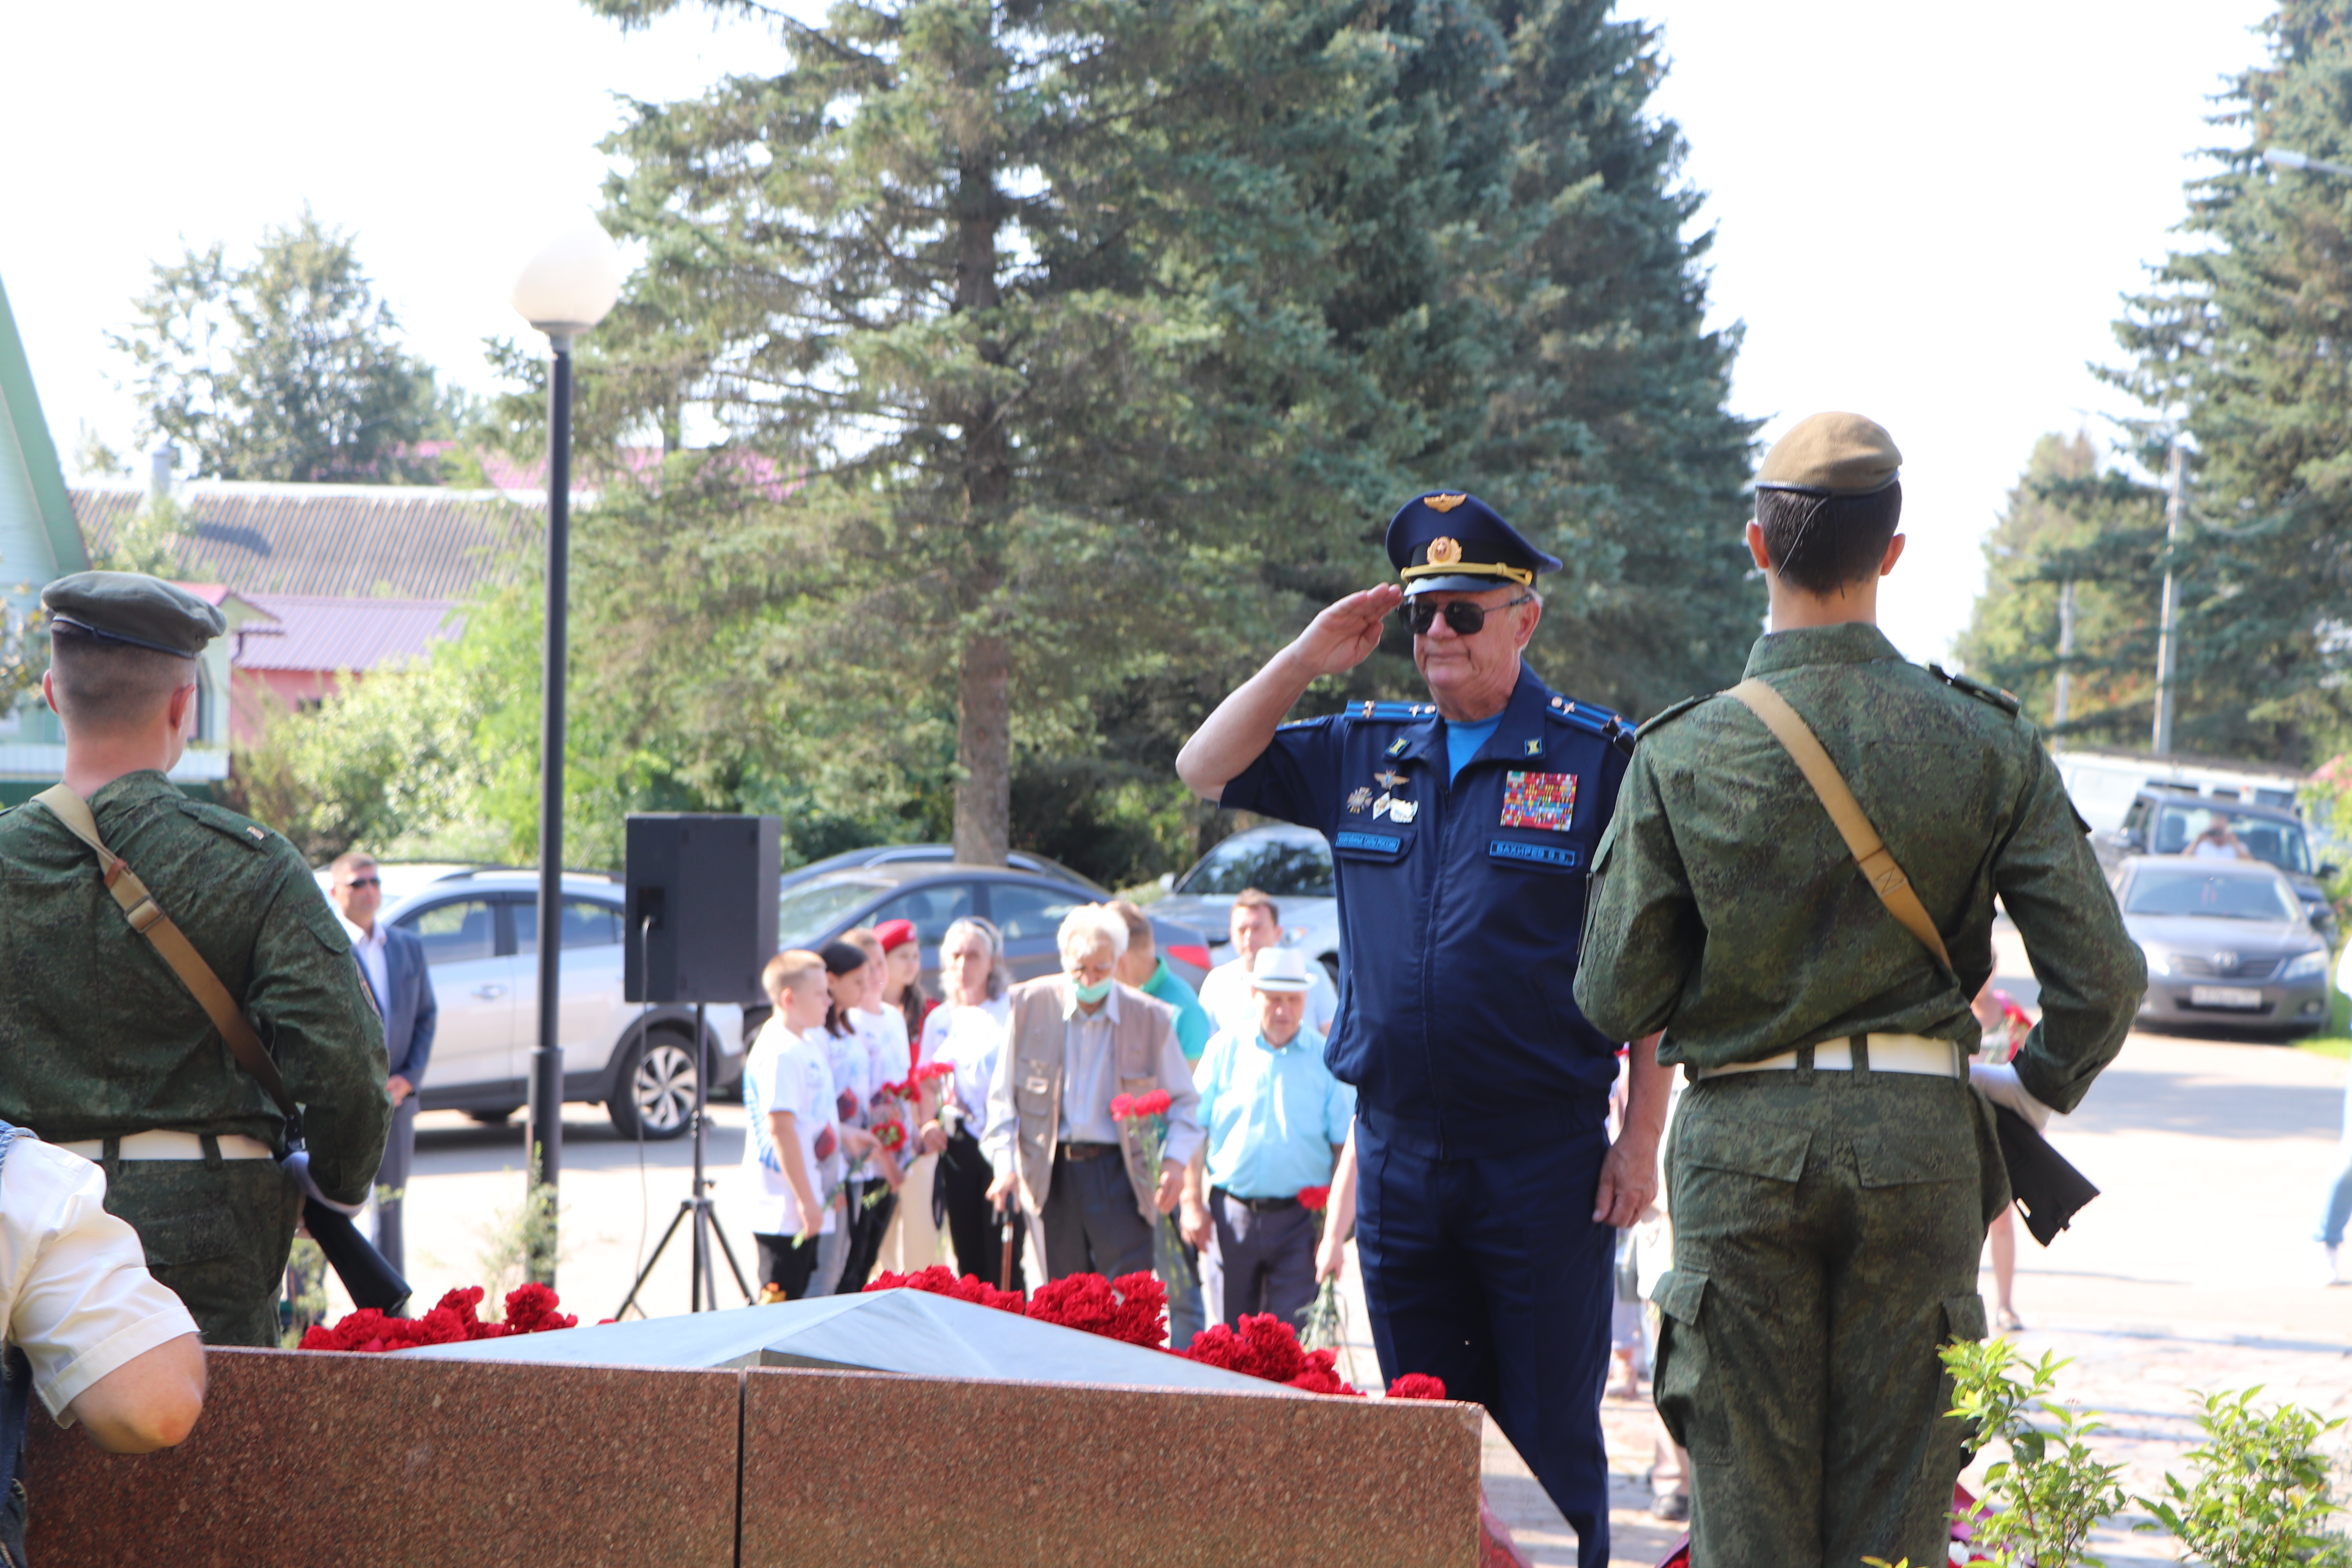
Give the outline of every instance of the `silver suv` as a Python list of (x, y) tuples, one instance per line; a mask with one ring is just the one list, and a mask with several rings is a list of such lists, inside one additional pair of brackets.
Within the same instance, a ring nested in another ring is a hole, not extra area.
[[(424, 1110), (457, 1109), (488, 1124), (502, 1121), (527, 1102), (530, 1059), (537, 1040), (537, 872), (446, 870), (420, 884), (393, 867), (384, 879), (398, 895), (388, 897), (379, 917), (416, 934), (424, 943), (438, 1008), (436, 1039), (420, 1100)], [(601, 1102), (622, 1135), (657, 1141), (686, 1131), (696, 1096), (692, 1006), (632, 1005), (624, 1000), (624, 887), (611, 879), (568, 873), (562, 880), (560, 1037), (563, 1051), (566, 1101)], [(715, 1091), (740, 1078), (743, 1059), (741, 1009), (724, 1004), (708, 1007), (705, 1024)]]

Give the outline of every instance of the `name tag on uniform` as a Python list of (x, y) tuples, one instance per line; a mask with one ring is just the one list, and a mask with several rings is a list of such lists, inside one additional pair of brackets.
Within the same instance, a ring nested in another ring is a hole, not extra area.
[(1509, 772), (1506, 776), (1506, 787), (1499, 826), (1504, 827), (1563, 832), (1570, 830), (1575, 806), (1577, 775), (1570, 773)]
[(1574, 847), (1500, 839), (1490, 842), (1488, 849), (1490, 858), (1513, 862), (1546, 869), (1569, 870), (1576, 868), (1580, 863), (1580, 852)]
[(1402, 837), (1355, 831), (1341, 831), (1332, 840), (1335, 850), (1344, 852), (1349, 851), (1393, 857), (1401, 852), (1404, 842)]

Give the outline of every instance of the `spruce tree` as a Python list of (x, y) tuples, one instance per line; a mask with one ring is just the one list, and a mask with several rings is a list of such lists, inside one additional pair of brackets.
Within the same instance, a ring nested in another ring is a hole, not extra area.
[(2186, 434), (2191, 482), (2189, 526), (2172, 559), (2185, 593), (2178, 748), (2300, 762), (2352, 733), (2352, 688), (2344, 683), (2347, 620), (2352, 620), (2352, 384), (2343, 347), (2352, 319), (2352, 178), (2271, 167), (2263, 154), (2274, 147), (2352, 163), (2352, 5), (2344, 0), (2287, 0), (2266, 23), (2271, 58), (2233, 80), (2214, 120), (2228, 142), (2210, 153), (2220, 170), (2190, 184), (2185, 245), (2158, 268), (2151, 289), (2129, 300), (2117, 333), (2135, 361), (2113, 375), (2147, 411), (2135, 430), (2146, 467), (2161, 473), (2165, 441), (2176, 427)]
[[(2054, 736), (2126, 748), (2145, 747), (2149, 731), (2158, 605), (2155, 560), (2162, 540), (2162, 499), (2117, 472), (2100, 473), (2097, 453), (2085, 434), (2070, 439), (2053, 434), (2039, 437), (2003, 514), (1984, 542), (1988, 581), (1955, 651), (1967, 672), (2018, 695), (2028, 716)], [(2062, 594), (2072, 597), (2074, 651), (2062, 658)], [(2062, 668), (2068, 677), (2068, 713), (2061, 725), (2054, 710), (2057, 679)]]
[[(1591, 2), (1203, 0), (1159, 5), (901, 0), (837, 6), (816, 26), (730, 0), (704, 3), (771, 18), (790, 56), (775, 75), (730, 79), (690, 102), (639, 105), (616, 138), (607, 221), (646, 248), (619, 310), (583, 347), (583, 443), (659, 440), (670, 456), (655, 485), (617, 484), (579, 526), (583, 700), (621, 710), (613, 729), (698, 804), (776, 808), (809, 823), (950, 830), (962, 858), (1000, 859), (1012, 834), (1014, 769), (1029, 782), (1022, 832), (1123, 845), (1118, 876), (1181, 833), (1172, 751), (1210, 704), (1328, 599), (1392, 575), (1379, 542), (1389, 511), (1417, 489), (1469, 486), (1566, 560), (1532, 656), (1548, 677), (1638, 714), (1736, 676), (1763, 605), (1737, 540), (1751, 426), (1723, 411), (1734, 334), (1704, 331), (1706, 242), (1681, 237), (1698, 198), (1679, 184), (1680, 132), (1646, 113), (1660, 67), (1656, 34)], [(1380, 658), (1308, 702), (1419, 689), (1401, 628)], [(678, 0), (589, 0), (625, 26)]]

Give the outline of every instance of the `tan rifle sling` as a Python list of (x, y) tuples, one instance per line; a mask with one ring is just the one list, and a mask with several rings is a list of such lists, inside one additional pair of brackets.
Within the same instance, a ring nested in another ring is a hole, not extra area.
[(1787, 751), (1822, 805), (1874, 890), (1890, 912), (1948, 973), (1952, 967), (1943, 939), (1900, 867), (1896, 864), (1811, 728), (1772, 687), (1751, 677), (1727, 691), (1755, 713)]
[(258, 1037), (219, 978), (159, 905), (135, 873), (101, 841), (90, 807), (70, 786), (60, 784), (32, 797), (98, 855), (102, 879), (133, 930), (145, 936), (203, 1008), (242, 1066), (263, 1085), (289, 1118), (298, 1115), (296, 1104)]

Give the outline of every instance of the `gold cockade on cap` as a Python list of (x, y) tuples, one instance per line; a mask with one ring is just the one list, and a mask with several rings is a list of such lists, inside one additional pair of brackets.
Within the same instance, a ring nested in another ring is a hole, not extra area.
[(1458, 542), (1451, 537), (1441, 536), (1433, 540), (1428, 546), (1426, 557), (1429, 563), (1434, 565), (1448, 565), (1458, 562), (1461, 556), (1461, 547)]
[(1423, 504), (1441, 513), (1447, 513), (1465, 503), (1469, 499), (1466, 494), (1459, 493), (1434, 494), (1423, 498)]

